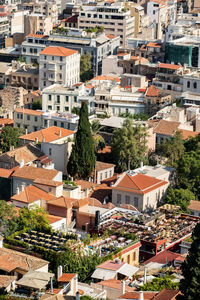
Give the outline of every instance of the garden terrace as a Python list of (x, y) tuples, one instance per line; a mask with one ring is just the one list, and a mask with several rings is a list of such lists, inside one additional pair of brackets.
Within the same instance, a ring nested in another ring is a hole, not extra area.
[(144, 215), (145, 216), (140, 216), (134, 219), (127, 220), (120, 218), (112, 218), (106, 222), (99, 226), (99, 233), (105, 235), (105, 232), (109, 232), (111, 236), (119, 234), (123, 235), (130, 234), (135, 234), (141, 242), (142, 246), (140, 250), (141, 255), (142, 259), (147, 259), (166, 249), (171, 249), (179, 244), (183, 240), (191, 236), (193, 230), (197, 222), (199, 222), (200, 218), (188, 215), (176, 215), (166, 212), (168, 213), (156, 215), (151, 220), (148, 224), (152, 224), (147, 226), (145, 225), (148, 218)]
[(79, 238), (74, 234), (68, 235), (70, 234), (62, 235), (57, 233), (49, 234), (32, 230), (32, 231), (22, 233), (18, 235), (14, 236), (14, 239), (21, 242), (24, 242), (30, 246), (35, 246), (42, 247), (48, 250), (52, 250), (57, 251), (63, 250), (64, 246), (71, 240), (76, 240)]

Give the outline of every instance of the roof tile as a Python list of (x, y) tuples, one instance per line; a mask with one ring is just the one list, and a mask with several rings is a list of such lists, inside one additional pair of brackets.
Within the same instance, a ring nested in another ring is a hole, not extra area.
[(62, 47), (50, 46), (45, 48), (39, 53), (42, 55), (47, 55), (58, 56), (67, 57), (76, 53), (78, 53), (78, 51), (76, 50), (66, 48)]

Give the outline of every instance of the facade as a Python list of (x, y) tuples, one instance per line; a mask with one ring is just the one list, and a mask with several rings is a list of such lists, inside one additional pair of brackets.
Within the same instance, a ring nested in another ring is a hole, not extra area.
[(161, 23), (167, 24), (168, 22), (168, 5), (164, 2), (166, 1), (158, 1), (150, 0), (147, 4), (147, 14), (152, 22), (154, 22), (155, 21), (158, 25), (159, 21)]
[(39, 85), (41, 90), (55, 83), (62, 84), (67, 86), (71, 86), (79, 82), (80, 70), (80, 55), (78, 51), (65, 48), (61, 47), (47, 47), (40, 52), (40, 62), (39, 67), (40, 83)]
[(115, 165), (114, 164), (106, 163), (98, 161), (96, 161), (95, 174), (95, 178), (94, 182), (98, 184), (100, 184), (102, 180), (112, 177), (114, 174), (114, 169)]
[(167, 181), (162, 180), (143, 174), (139, 174), (132, 172), (132, 175), (127, 173), (123, 173), (112, 187), (112, 203), (117, 206), (119, 206), (122, 204), (128, 204), (133, 205), (137, 210), (142, 211), (154, 210), (157, 208), (158, 204), (162, 202), (169, 184)]
[(88, 110), (91, 115), (94, 111), (94, 98), (92, 90), (87, 88), (84, 84), (76, 84), (72, 86), (69, 88), (63, 85), (55, 84), (54, 84), (44, 89), (43, 88), (42, 99), (42, 109), (45, 111), (51, 110), (55, 111), (59, 113), (71, 113), (73, 112), (73, 108), (80, 108), (81, 106), (81, 102), (83, 101), (87, 101), (88, 103)]
[(188, 208), (190, 212), (190, 214), (195, 216), (200, 217), (200, 205), (199, 201), (191, 200), (189, 205)]
[(28, 133), (32, 133), (30, 132), (36, 131), (42, 128), (43, 122), (42, 118), (43, 112), (41, 111), (26, 109), (20, 108), (16, 108), (13, 114), (14, 121), (14, 125), (25, 130)]
[(127, 43), (127, 39), (134, 36), (134, 17), (131, 17), (130, 11), (123, 7), (123, 4), (119, 5), (93, 6), (88, 7), (86, 6), (82, 6), (82, 9), (79, 14), (78, 21), (78, 28), (83, 29), (88, 29), (93, 28), (99, 26), (103, 26), (106, 34), (112, 34), (110, 35), (120, 36), (120, 43), (125, 46)]
[(42, 116), (43, 122), (43, 128), (47, 128), (52, 126), (56, 126), (70, 130), (75, 131), (77, 130), (79, 117), (75, 114), (65, 113), (58, 113), (55, 111), (46, 111), (48, 112), (44, 112)]
[(29, 14), (24, 15), (24, 32), (25, 36), (26, 36), (31, 33), (32, 34), (39, 32), (42, 34), (48, 35), (52, 29), (52, 24), (53, 26), (52, 20), (50, 16), (45, 16), (42, 14), (29, 13)]
[(146, 107), (145, 109), (148, 114), (152, 115), (158, 110), (162, 107), (168, 105), (172, 103), (172, 98), (171, 94), (167, 92), (157, 88), (153, 85), (152, 85), (148, 88), (147, 89), (145, 95), (145, 103)]

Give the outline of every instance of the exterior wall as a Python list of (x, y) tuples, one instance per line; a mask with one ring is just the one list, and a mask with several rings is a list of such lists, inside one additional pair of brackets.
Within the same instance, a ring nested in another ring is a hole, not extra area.
[(75, 53), (71, 55), (66, 57), (55, 56), (45, 55), (40, 55), (40, 89), (42, 89), (51, 85), (55, 83), (67, 85), (65, 86), (71, 86), (79, 82), (80, 72), (80, 55), (79, 53)]
[(156, 134), (154, 133), (154, 129), (152, 128), (148, 128), (147, 133), (148, 131), (147, 141), (147, 145), (148, 151), (155, 151), (156, 145)]
[(17, 207), (23, 208), (24, 207), (28, 208), (28, 204), (24, 202), (13, 200), (12, 199), (12, 204)]
[(17, 193), (17, 189), (18, 187), (21, 192), (22, 184), (25, 188), (26, 187), (32, 184), (33, 182), (30, 180), (23, 178), (21, 178), (13, 177), (13, 188), (12, 195), (18, 194)]
[(48, 203), (47, 204), (47, 209), (49, 213), (49, 214), (57, 216), (64, 218), (66, 218), (67, 210), (65, 208), (52, 205)]
[(24, 15), (24, 35), (26, 36), (31, 33), (34, 34), (37, 32), (41, 32), (45, 34), (45, 35), (49, 35), (52, 29), (52, 22), (51, 17), (47, 17), (42, 15), (34, 14)]
[(95, 216), (87, 213), (81, 212), (77, 212), (76, 217), (76, 227), (80, 229), (85, 230), (87, 231), (89, 223), (91, 225), (93, 225), (95, 224)]
[(29, 133), (42, 129), (42, 124), (43, 123), (42, 119), (42, 115), (35, 116), (35, 115), (19, 113), (15, 111), (14, 112), (14, 125), (21, 128), (28, 131), (26, 132)]
[(109, 56), (105, 58), (104, 58), (102, 62), (102, 74), (104, 75), (108, 75), (106, 74), (112, 73), (119, 74), (119, 75), (123, 74), (123, 68), (118, 66), (118, 60), (117, 56)]
[(97, 184), (100, 184), (102, 180), (106, 179), (113, 176), (114, 174), (114, 167), (113, 167), (99, 171), (96, 171), (96, 178), (95, 180)]
[(48, 272), (48, 264), (46, 264), (46, 265), (34, 271), (47, 272)]
[(129, 264), (135, 266), (133, 265), (138, 265), (139, 263), (139, 249), (141, 245), (139, 242), (139, 245), (135, 246), (136, 245), (131, 246), (126, 249), (122, 250), (120, 254), (121, 254), (120, 258), (122, 262), (125, 262)]
[(49, 225), (51, 226), (53, 230), (57, 231), (61, 231), (65, 229), (66, 227), (66, 218), (64, 218), (60, 220)]
[(59, 144), (48, 143), (42, 142), (41, 147), (41, 151), (50, 158), (52, 159), (56, 170), (63, 172), (65, 175), (67, 171), (66, 169), (68, 160), (70, 156), (72, 148), (72, 142), (68, 142), (66, 141), (65, 143)]
[(190, 208), (190, 211), (191, 215), (195, 216), (200, 217), (200, 211), (195, 210), (191, 210)]
[(63, 186), (64, 185), (62, 185), (55, 187), (44, 185), (38, 184), (34, 184), (34, 185), (43, 190), (47, 192), (48, 193), (50, 193), (55, 196), (58, 197), (62, 196)]
[(147, 5), (147, 14), (152, 22), (156, 21), (154, 22), (158, 23), (159, 21), (159, 9), (160, 11), (160, 19), (161, 23), (167, 23), (168, 19), (168, 9), (166, 5), (164, 4), (157, 4), (157, 2), (148, 2)]
[(183, 92), (188, 92), (196, 94), (200, 94), (200, 78), (192, 76), (187, 76), (183, 77)]

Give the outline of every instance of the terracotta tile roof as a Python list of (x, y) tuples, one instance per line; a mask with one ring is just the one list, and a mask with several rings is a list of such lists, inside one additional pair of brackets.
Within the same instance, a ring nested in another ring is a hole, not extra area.
[(133, 205), (127, 204), (121, 204), (120, 207), (126, 209), (136, 211), (138, 211)]
[(154, 300), (174, 300), (177, 295), (181, 293), (180, 292), (179, 290), (171, 290), (163, 289), (161, 292), (154, 297)]
[(113, 77), (113, 76), (100, 75), (98, 76), (97, 76), (93, 78), (90, 80), (91, 82), (95, 80), (100, 80), (98, 81), (105, 80), (111, 80), (112, 81), (113, 80), (117, 82), (120, 82), (120, 78)]
[(78, 19), (78, 15), (75, 15), (71, 16), (67, 17), (69, 18), (63, 19), (62, 18), (61, 22), (73, 23), (77, 23)]
[(125, 56), (129, 54), (130, 53), (118, 53), (117, 56)]
[(6, 169), (0, 168), (0, 177), (3, 178), (9, 178), (12, 174), (14, 171), (13, 169)]
[(32, 91), (31, 94), (33, 94), (35, 96), (41, 96), (41, 91), (39, 90), (35, 90), (37, 91)]
[(132, 176), (128, 175), (130, 174), (126, 174), (122, 175), (122, 178), (112, 187), (115, 189), (123, 190), (133, 192), (139, 194), (145, 194), (158, 188), (162, 186), (167, 184), (167, 182), (162, 180), (157, 179), (153, 177), (152, 177), (139, 173), (139, 174)]
[(48, 180), (53, 180), (54, 178), (58, 173), (58, 171), (53, 169), (48, 169), (40, 168), (29, 166), (25, 166), (21, 168), (17, 168), (17, 170), (11, 175), (14, 177), (23, 178), (27, 179), (34, 180), (38, 178), (45, 178)]
[(105, 184), (100, 184), (102, 185), (99, 185), (91, 191), (89, 196), (92, 198), (94, 198), (98, 200), (103, 203), (104, 199), (108, 197), (108, 199), (110, 199), (112, 194), (112, 188)]
[(165, 250), (161, 252), (149, 259), (144, 262), (145, 265), (151, 262), (154, 262), (162, 264), (166, 264), (166, 262), (168, 263), (173, 262), (176, 258), (180, 256), (180, 253), (176, 253), (168, 250)]
[(124, 264), (127, 264), (124, 262), (116, 263), (115, 261), (109, 260), (107, 261), (106, 261), (96, 267), (97, 268), (99, 268), (103, 269), (116, 271), (120, 269)]
[(176, 131), (177, 131), (179, 126), (180, 126), (181, 123), (179, 122), (168, 121), (164, 120), (160, 120), (160, 121), (154, 129), (154, 133), (160, 134), (164, 135), (173, 136)]
[(57, 207), (68, 208), (79, 208), (83, 206), (88, 204), (88, 199), (77, 199), (69, 198), (62, 196), (58, 198), (54, 198), (53, 200), (48, 201), (48, 205), (59, 206)]
[(192, 200), (191, 199), (190, 204), (188, 207), (189, 210), (193, 210), (198, 211), (200, 212), (200, 201)]
[(105, 146), (102, 150), (100, 149), (99, 148), (98, 153), (103, 154), (107, 153), (111, 153), (111, 146)]
[(162, 91), (154, 86), (155, 85), (152, 85), (147, 89), (146, 96), (151, 97), (158, 97), (159, 95)]
[[(132, 292), (128, 292), (120, 296), (119, 299), (123, 299), (138, 300), (139, 294), (139, 292), (138, 291), (134, 291)], [(158, 292), (149, 292), (143, 291), (144, 300), (150, 300), (154, 299), (155, 295), (157, 295)]]
[(4, 248), (0, 248), (0, 270), (2, 270), (6, 272), (10, 272), (16, 270), (14, 269), (19, 268), (27, 272), (30, 270), (36, 271), (37, 270), (48, 264), (48, 262), (42, 259), (16, 251), (10, 249)]
[(49, 215), (46, 215), (46, 219), (48, 220), (49, 224), (52, 224), (59, 221), (63, 219), (62, 217), (51, 215), (47, 214)]
[(38, 139), (38, 142), (42, 142), (43, 140), (46, 142), (52, 142), (54, 141), (71, 135), (74, 134), (74, 131), (72, 131), (62, 128), (54, 126), (47, 128), (33, 132), (29, 134), (21, 136), (20, 139), (31, 141), (35, 141), (35, 139)]
[(97, 173), (99, 171), (105, 170), (111, 168), (116, 166), (113, 164), (103, 162), (99, 161), (96, 161), (96, 169)]
[[(121, 284), (122, 284), (120, 280), (113, 279), (110, 279), (96, 283), (99, 285), (111, 288), (118, 290), (121, 290)], [(126, 292), (133, 291), (134, 291), (134, 288), (130, 287), (126, 285), (125, 288)]]
[(52, 158), (51, 160), (47, 155), (44, 155), (40, 157), (35, 160), (34, 162), (38, 162), (43, 165), (44, 165), (48, 164), (52, 162)]
[(98, 186), (98, 185), (92, 182), (90, 182), (86, 180), (76, 180), (74, 181), (77, 186), (81, 186), (81, 188), (82, 190), (87, 189), (92, 189)]
[(168, 69), (177, 70), (180, 68), (181, 68), (181, 66), (172, 64), (160, 63), (158, 66), (158, 68), (164, 68)]
[(20, 108), (16, 108), (15, 112), (19, 113), (23, 113), (29, 115), (38, 116), (42, 116), (44, 112), (36, 110), (26, 109)]
[(38, 184), (47, 186), (56, 187), (64, 184), (62, 183), (64, 182), (55, 181), (42, 178), (38, 178), (33, 181), (34, 184)]
[(4, 275), (0, 275), (0, 288), (7, 288), (11, 283), (17, 279), (17, 276), (10, 276)]
[(47, 35), (37, 34), (31, 34), (31, 33), (26, 36), (31, 37), (35, 37), (40, 38), (49, 37)]
[(13, 195), (11, 198), (11, 200), (14, 200), (26, 203), (31, 203), (41, 199), (44, 200), (48, 201), (49, 200), (55, 199), (55, 196), (44, 191), (33, 185), (29, 185), (29, 186), (24, 188), (24, 191), (22, 191), (18, 194)]
[(178, 129), (178, 132), (179, 130), (182, 134), (183, 140), (188, 140), (186, 139), (197, 137), (195, 136), (199, 135), (199, 132), (191, 131), (182, 129)]
[(78, 51), (76, 50), (66, 48), (58, 46), (59, 47), (54, 46), (50, 46), (45, 48), (39, 53), (42, 55), (47, 55), (58, 56), (67, 57), (76, 53), (78, 53)]
[(3, 125), (10, 125), (14, 124), (14, 120), (13, 119), (5, 118), (0, 118), (0, 126)]
[(121, 174), (117, 174), (113, 175), (113, 176), (108, 178), (101, 181), (102, 184), (105, 184), (109, 186), (112, 184), (114, 184), (116, 182), (120, 175), (123, 175)]
[(65, 273), (63, 274), (62, 275), (62, 276), (58, 278), (58, 282), (69, 282), (74, 278), (76, 274), (72, 273)]
[(161, 44), (157, 43), (150, 42), (147, 44), (147, 48), (148, 47), (161, 48)]
[(41, 157), (44, 155), (36, 146), (30, 143), (7, 152), (0, 155), (0, 162), (9, 163), (14, 163), (17, 165), (19, 165), (21, 160), (23, 160), (25, 165), (26, 164), (32, 162)]
[(102, 207), (102, 203), (98, 200), (94, 198), (89, 198), (88, 201), (89, 201), (88, 204), (89, 206)]

